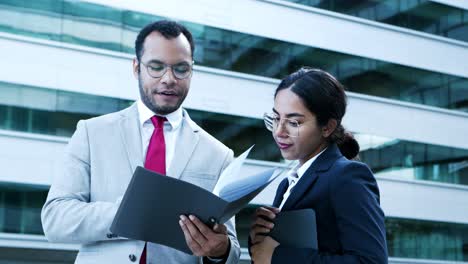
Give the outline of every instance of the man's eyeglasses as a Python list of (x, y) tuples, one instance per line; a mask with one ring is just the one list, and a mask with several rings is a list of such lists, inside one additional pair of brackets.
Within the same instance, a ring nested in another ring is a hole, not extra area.
[(301, 125), (298, 121), (293, 119), (287, 118), (280, 118), (277, 114), (273, 113), (265, 113), (264, 116), (264, 122), (266, 127), (269, 131), (276, 132), (276, 131), (281, 125), (285, 131), (288, 136), (293, 137), (298, 137), (299, 135), (299, 129)]
[(176, 64), (171, 65), (160, 62), (154, 61), (152, 61), (148, 63), (139, 62), (145, 66), (149, 75), (154, 78), (161, 78), (167, 72), (168, 68), (170, 68), (174, 77), (178, 79), (184, 79), (188, 78), (191, 74), (192, 72), (193, 62), (190, 64), (186, 62), (183, 62)]

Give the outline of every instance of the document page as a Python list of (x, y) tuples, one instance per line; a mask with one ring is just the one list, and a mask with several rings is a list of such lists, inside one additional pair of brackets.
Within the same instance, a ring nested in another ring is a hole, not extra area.
[(276, 178), (280, 173), (276, 172), (272, 174), (270, 173), (260, 173), (253, 175), (250, 174), (246, 175), (242, 175), (240, 171), (245, 161), (253, 146), (251, 147), (231, 162), (231, 163), (222, 173), (213, 191), (214, 194), (228, 202), (231, 202), (236, 200), (255, 190)]

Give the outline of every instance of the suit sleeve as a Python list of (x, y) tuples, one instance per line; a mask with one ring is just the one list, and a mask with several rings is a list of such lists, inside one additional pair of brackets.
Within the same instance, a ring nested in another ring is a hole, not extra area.
[(80, 121), (77, 126), (77, 129), (66, 148), (64, 158), (59, 165), (54, 177), (46, 202), (42, 208), (41, 219), (45, 235), (49, 241), (53, 242), (70, 243), (86, 243), (104, 240), (108, 240), (112, 238), (109, 229), (118, 208), (120, 202), (90, 202), (90, 183), (91, 179), (90, 168), (90, 151), (89, 140), (85, 121)]
[(274, 252), (272, 263), (279, 263), (287, 258), (291, 263), (350, 264), (366, 263), (364, 264), (383, 264), (388, 263), (384, 221), (384, 214), (379, 205), (379, 192), (377, 184), (370, 170), (364, 164), (353, 162), (344, 167), (333, 179), (330, 186), (330, 200), (333, 207), (340, 236), (339, 241), (343, 250), (334, 254), (318, 252), (320, 251), (294, 248), (277, 247)]
[[(230, 241), (230, 249), (225, 259), (221, 260), (222, 261), (217, 260), (213, 260), (206, 257), (202, 259), (204, 264), (213, 263), (223, 263), (234, 264), (238, 263), (240, 256), (240, 246), (237, 238), (235, 226), (235, 215), (225, 223), (228, 232), (228, 236)], [(233, 161), (233, 151), (229, 149), (228, 154), (227, 152), (226, 158), (222, 166), (220, 173)]]

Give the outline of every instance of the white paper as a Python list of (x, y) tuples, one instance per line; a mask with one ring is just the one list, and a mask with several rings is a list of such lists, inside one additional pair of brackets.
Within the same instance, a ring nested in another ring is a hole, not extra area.
[(223, 199), (229, 202), (233, 201), (247, 194), (277, 177), (281, 172), (270, 173), (266, 172), (259, 173), (252, 175), (243, 175), (239, 173), (248, 155), (253, 147), (252, 146), (239, 156), (231, 162), (231, 163), (222, 173), (213, 191), (214, 194)]
[(215, 195), (219, 196), (220, 191), (224, 186), (228, 185), (235, 180), (235, 179), (239, 174), (240, 170), (248, 155), (253, 147), (252, 145), (250, 148), (249, 148), (243, 153), (232, 161), (224, 170), (220, 176), (216, 185), (213, 191)]

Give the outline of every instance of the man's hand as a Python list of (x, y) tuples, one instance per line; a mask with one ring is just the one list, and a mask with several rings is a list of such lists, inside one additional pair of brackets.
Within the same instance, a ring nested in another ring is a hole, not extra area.
[(251, 247), (251, 254), (252, 254), (251, 258), (254, 264), (270, 264), (271, 262), (273, 253), (275, 249), (279, 244), (277, 241), (272, 238), (268, 236), (266, 236), (263, 240), (262, 242), (256, 244)]
[(227, 229), (225, 225), (216, 224), (213, 229), (212, 229), (207, 226), (196, 217), (192, 215), (188, 217), (181, 215), (179, 222), (184, 234), (186, 242), (188, 246), (196, 256), (204, 256), (218, 258), (227, 254), (230, 244), (227, 233)]
[(255, 213), (254, 220), (251, 225), (250, 233), (250, 237), (252, 244), (261, 243), (274, 226), (273, 220), (280, 211), (278, 208), (270, 207), (258, 207)]

